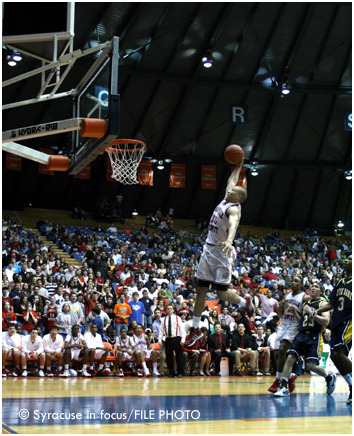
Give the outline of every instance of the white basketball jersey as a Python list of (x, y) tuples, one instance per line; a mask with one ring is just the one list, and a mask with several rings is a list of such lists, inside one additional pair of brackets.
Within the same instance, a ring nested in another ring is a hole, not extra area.
[(226, 212), (230, 207), (235, 206), (239, 207), (239, 220), (241, 217), (241, 205), (238, 203), (228, 203), (224, 199), (215, 209), (209, 223), (208, 230), (208, 234), (206, 242), (212, 245), (218, 245), (221, 243), (226, 241), (228, 237), (229, 222), (229, 218)]
[(140, 338), (135, 335), (133, 337), (136, 349), (139, 350), (147, 350), (147, 346), (145, 336), (143, 333)]
[(80, 334), (75, 338), (71, 335), (67, 335), (65, 342), (66, 342), (70, 345), (80, 345), (81, 342), (85, 340), (82, 334)]
[[(286, 301), (291, 305), (301, 310), (302, 305), (305, 294), (305, 292), (301, 292), (295, 296), (294, 297), (292, 292), (290, 292), (287, 296), (286, 294), (285, 301)], [(300, 323), (295, 318), (294, 314), (287, 309), (285, 309), (282, 321), (282, 324), (289, 325), (296, 325), (296, 326)]]
[(124, 340), (120, 337), (117, 338), (116, 341), (118, 347), (120, 347), (123, 352), (125, 352), (130, 351), (133, 345), (131, 337), (127, 336), (125, 340)]

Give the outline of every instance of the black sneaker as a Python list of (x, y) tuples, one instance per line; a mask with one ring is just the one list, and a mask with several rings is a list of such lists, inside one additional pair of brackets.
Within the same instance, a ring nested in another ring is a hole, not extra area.
[(234, 375), (240, 377), (244, 375), (239, 371), (235, 371)]
[(347, 405), (352, 405), (352, 386), (349, 386), (349, 390), (350, 390), (349, 396), (347, 400)]
[(104, 369), (100, 369), (102, 370), (97, 371), (96, 376), (101, 377), (107, 377), (107, 374), (104, 373)]
[(334, 391), (336, 386), (336, 374), (332, 373), (326, 378), (327, 390), (327, 395), (331, 395)]

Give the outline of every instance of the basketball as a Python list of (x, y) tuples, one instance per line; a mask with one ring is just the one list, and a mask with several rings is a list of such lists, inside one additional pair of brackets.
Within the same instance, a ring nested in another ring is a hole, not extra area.
[(227, 147), (224, 152), (224, 156), (227, 162), (231, 164), (235, 164), (238, 165), (242, 164), (244, 157), (244, 153), (241, 147), (235, 144), (232, 144)]

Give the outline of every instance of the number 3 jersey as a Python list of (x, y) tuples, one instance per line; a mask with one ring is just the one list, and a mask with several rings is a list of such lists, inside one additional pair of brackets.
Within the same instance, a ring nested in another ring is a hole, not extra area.
[[(305, 333), (311, 334), (316, 332), (317, 333), (322, 333), (325, 331), (326, 327), (319, 324), (319, 323), (315, 322), (313, 318), (303, 310), (302, 313), (299, 326), (299, 331)], [(322, 306), (326, 302), (322, 297), (315, 300), (309, 300), (303, 304), (303, 309), (307, 305), (316, 310)]]
[(331, 329), (335, 328), (336, 326), (352, 319), (352, 278), (343, 278), (339, 280), (329, 296), (330, 301), (334, 303), (334, 307), (331, 319)]

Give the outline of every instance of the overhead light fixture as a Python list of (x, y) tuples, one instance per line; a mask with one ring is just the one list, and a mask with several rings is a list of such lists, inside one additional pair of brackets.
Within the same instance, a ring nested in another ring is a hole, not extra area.
[(253, 165), (251, 168), (251, 175), (254, 176), (258, 176), (258, 171), (256, 165)]
[(211, 68), (213, 64), (213, 60), (212, 51), (215, 44), (215, 41), (213, 37), (210, 42), (209, 46), (206, 52), (206, 57), (205, 55), (202, 59), (203, 65), (205, 68)]
[(133, 216), (138, 216), (138, 213), (136, 209), (134, 209), (132, 213)]
[(7, 61), (9, 66), (13, 67), (17, 65), (16, 61), (14, 60), (12, 55), (8, 55), (7, 57)]
[(284, 83), (282, 86), (282, 91), (281, 91), (283, 95), (288, 95), (290, 92), (291, 87), (288, 83)]
[(158, 162), (157, 169), (162, 170), (164, 169), (164, 162), (163, 160), (159, 160)]
[(15, 51), (12, 57), (14, 61), (19, 62), (22, 60), (22, 57), (20, 53), (16, 51)]
[(346, 180), (352, 180), (352, 170), (349, 170), (345, 172), (345, 176)]
[(344, 227), (344, 223), (340, 220), (337, 225), (340, 229), (341, 228)]
[(211, 57), (211, 55), (207, 56), (202, 58), (203, 66), (206, 68), (211, 68), (213, 63), (213, 61)]

